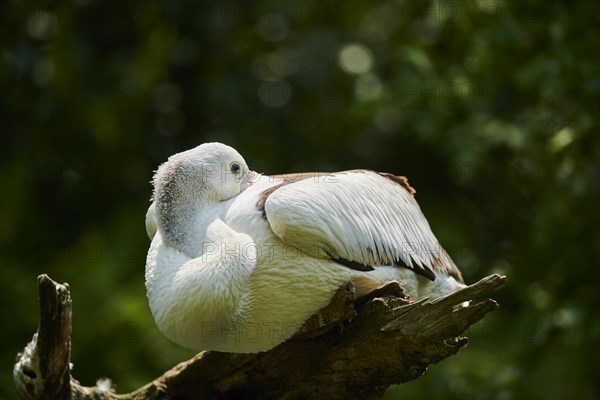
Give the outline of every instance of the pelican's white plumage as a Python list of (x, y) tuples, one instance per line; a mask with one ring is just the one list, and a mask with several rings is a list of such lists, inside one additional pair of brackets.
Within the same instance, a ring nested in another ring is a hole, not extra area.
[(349, 171), (331, 174), (308, 174), (269, 176), (252, 173), (239, 153), (230, 147), (219, 143), (208, 143), (173, 156), (159, 167), (154, 179), (154, 200), (146, 216), (146, 229), (152, 241), (146, 264), (146, 284), (150, 306), (157, 325), (168, 338), (185, 347), (233, 352), (256, 352), (270, 349), (293, 335), (306, 319), (328, 303), (339, 286), (348, 281), (355, 281), (360, 296), (390, 280), (398, 280), (413, 298), (438, 297), (464, 286), (459, 271), (437, 241), (413, 196), (413, 191), (404, 178), (371, 171)]

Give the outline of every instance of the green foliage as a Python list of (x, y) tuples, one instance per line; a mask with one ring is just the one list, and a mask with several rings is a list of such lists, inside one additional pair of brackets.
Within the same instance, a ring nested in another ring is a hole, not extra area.
[(11, 0), (0, 5), (2, 159), (0, 164), (1, 344), (0, 398), (14, 398), (10, 365), (36, 329), (37, 314), (35, 277), (42, 272), (71, 285), (74, 302), (73, 374), (88, 386), (104, 375), (113, 378), (119, 391), (131, 390), (193, 354), (170, 343), (156, 329), (147, 306), (143, 282), (147, 240), (143, 225), (153, 170), (171, 154), (207, 141), (221, 141), (236, 147), (254, 170), (266, 173), (367, 168), (408, 175), (435, 233), (471, 282), (495, 271), (509, 276), (509, 283), (495, 295), (503, 309), (471, 329), (472, 344), (458, 355), (429, 370), (421, 379), (389, 390), (385, 398), (599, 398), (598, 343), (600, 338), (598, 274), (600, 248), (598, 199), (600, 193), (598, 117), (600, 3), (592, 0), (566, 1), (451, 0), (425, 1), (165, 1), (79, 1), (55, 2)]

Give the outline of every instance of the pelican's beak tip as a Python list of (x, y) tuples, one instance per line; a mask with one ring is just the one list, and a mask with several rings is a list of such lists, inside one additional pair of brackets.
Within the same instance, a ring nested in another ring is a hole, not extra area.
[(247, 174), (246, 178), (241, 184), (241, 191), (245, 190), (253, 184), (260, 176), (260, 175), (250, 170)]

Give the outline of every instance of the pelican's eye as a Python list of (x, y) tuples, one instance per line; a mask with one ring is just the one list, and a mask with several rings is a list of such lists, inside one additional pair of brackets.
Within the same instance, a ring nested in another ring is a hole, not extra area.
[(232, 162), (230, 166), (230, 170), (233, 174), (237, 174), (239, 173), (241, 169), (241, 165), (237, 162)]

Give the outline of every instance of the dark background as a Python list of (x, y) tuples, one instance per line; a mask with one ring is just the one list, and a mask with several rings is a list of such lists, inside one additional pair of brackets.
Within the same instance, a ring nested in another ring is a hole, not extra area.
[(81, 1), (62, 2), (4, 1), (0, 7), (0, 119), (1, 139), (0, 189), (1, 303), (0, 398), (14, 398), (11, 371), (15, 356), (31, 338), (38, 320), (36, 277), (40, 272), (70, 283), (74, 302), (73, 373), (86, 386), (105, 376), (113, 379), (119, 392), (133, 390), (194, 353), (168, 342), (154, 326), (146, 301), (143, 274), (148, 241), (143, 225), (154, 169), (170, 155), (208, 141), (221, 141), (238, 149), (252, 169), (265, 173), (366, 168), (407, 175), (417, 191), (417, 198), (436, 235), (460, 267), (468, 283), (491, 273), (507, 274), (509, 283), (493, 295), (503, 307), (468, 331), (472, 343), (455, 356), (429, 369), (420, 380), (390, 389), (385, 398), (497, 398), (599, 398), (598, 371), (600, 328), (598, 275), (600, 246), (598, 201), (600, 191), (598, 118), (599, 102), (600, 6), (598, 1), (366, 1), (114, 1)]

